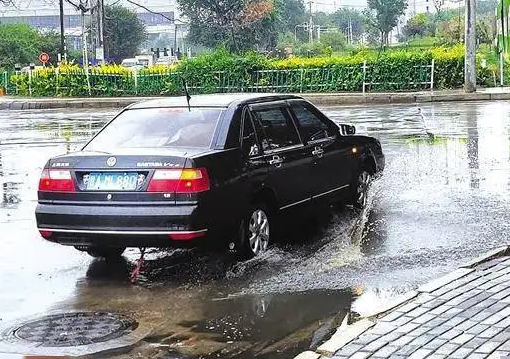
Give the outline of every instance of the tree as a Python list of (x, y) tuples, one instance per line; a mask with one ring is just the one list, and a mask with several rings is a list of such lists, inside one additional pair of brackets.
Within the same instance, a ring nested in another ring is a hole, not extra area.
[(443, 0), (433, 0), (434, 7), (436, 11), (436, 19), (441, 19), (442, 17), (442, 12), (445, 1)]
[(120, 61), (125, 58), (133, 57), (138, 52), (140, 47), (147, 38), (147, 34), (144, 25), (135, 12), (122, 6), (116, 5), (105, 6), (105, 26), (104, 41), (108, 57)]
[(178, 0), (180, 12), (189, 20), (190, 27), (188, 37), (191, 42), (213, 48), (222, 42), (232, 51), (244, 51), (255, 47), (262, 40), (276, 44), (277, 34), (274, 30), (277, 17), (275, 3), (271, 0), (225, 0), (221, 1), (209, 0)]
[(368, 25), (378, 30), (380, 35), (381, 47), (389, 44), (389, 34), (397, 25), (399, 17), (403, 15), (408, 5), (406, 0), (367, 0), (368, 9), (364, 10)]
[(43, 35), (39, 33), (33, 28), (26, 24), (0, 24), (0, 67), (9, 68), (13, 68), (15, 64), (26, 65), (30, 63), (37, 63), (38, 55), (42, 52), (47, 52), (50, 56), (52, 62), (56, 60), (58, 46), (58, 37), (51, 33)]
[(337, 52), (344, 51), (347, 45), (347, 41), (345, 35), (338, 31), (329, 31), (322, 34), (321, 33), (321, 37), (320, 42), (327, 47), (329, 47), (332, 51)]
[(433, 27), (433, 23), (427, 14), (423, 13), (420, 13), (409, 19), (403, 29), (403, 33), (406, 38), (413, 37), (422, 37), (428, 35), (432, 35), (434, 31)]
[(279, 26), (282, 31), (294, 33), (295, 26), (303, 23), (306, 19), (306, 13), (304, 4), (302, 0), (277, 0), (276, 5), (280, 23)]
[(358, 41), (362, 38), (364, 31), (364, 16), (360, 11), (352, 9), (346, 8), (341, 8), (335, 12), (330, 15), (332, 24), (336, 27), (348, 37), (350, 27), (352, 29), (352, 33), (353, 41)]

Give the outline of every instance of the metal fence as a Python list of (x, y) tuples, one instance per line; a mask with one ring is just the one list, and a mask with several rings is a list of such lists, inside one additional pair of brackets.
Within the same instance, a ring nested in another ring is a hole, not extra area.
[(430, 64), (412, 66), (404, 71), (393, 74), (375, 64), (368, 65), (364, 63), (358, 66), (335, 66), (319, 68), (305, 68), (278, 70), (267, 70), (249, 71), (240, 74), (223, 71), (216, 71), (195, 76), (189, 76), (173, 71), (163, 73), (127, 72), (123, 74), (114, 74), (95, 69), (88, 71), (81, 69), (60, 74), (58, 68), (53, 72), (42, 75), (36, 71), (26, 74), (22, 86), (11, 80), (14, 73), (4, 73), (2, 77), (3, 87), (9, 95), (24, 93), (35, 96), (131, 96), (170, 95), (182, 93), (182, 79), (186, 78), (187, 86), (192, 93), (270, 92), (270, 93), (351, 92), (403, 91), (408, 90), (434, 90), (434, 59)]

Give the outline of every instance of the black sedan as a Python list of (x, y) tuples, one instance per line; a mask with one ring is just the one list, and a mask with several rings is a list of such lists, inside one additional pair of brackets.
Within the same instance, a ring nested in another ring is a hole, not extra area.
[(295, 95), (234, 94), (194, 96), (188, 103), (187, 98), (168, 98), (143, 102), (127, 107), (108, 124), (78, 152), (49, 159), (40, 178), (36, 216), (39, 233), (47, 240), (76, 248), (98, 257), (118, 256), (128, 247), (163, 247), (209, 245), (223, 246), (246, 257), (258, 255), (268, 248), (279, 216), (317, 203), (344, 202), (360, 207), (365, 204), (367, 187), (372, 176), (384, 169), (384, 157), (379, 141), (373, 138), (355, 135), (353, 126), (335, 124), (309, 102)]

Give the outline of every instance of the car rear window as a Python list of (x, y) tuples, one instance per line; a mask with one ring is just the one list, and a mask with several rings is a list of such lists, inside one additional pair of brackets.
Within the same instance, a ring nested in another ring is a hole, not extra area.
[(186, 147), (209, 148), (218, 122), (224, 111), (223, 109), (205, 108), (159, 108), (152, 109), (135, 109), (124, 111), (106, 126), (84, 149), (91, 151), (109, 151), (116, 148), (179, 147)]

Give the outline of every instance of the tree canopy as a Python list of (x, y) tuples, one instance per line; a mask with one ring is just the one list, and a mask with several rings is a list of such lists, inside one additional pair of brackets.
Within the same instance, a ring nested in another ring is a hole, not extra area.
[(212, 48), (222, 44), (232, 51), (241, 52), (252, 49), (263, 50), (270, 50), (276, 47), (279, 36), (294, 32), (294, 27), (305, 20), (305, 9), (302, 0), (225, 0), (221, 1), (209, 0), (178, 0), (180, 10), (185, 17), (189, 19), (189, 31), (188, 38), (191, 42)]
[(105, 6), (105, 45), (107, 56), (115, 59), (119, 61), (125, 58), (133, 57), (147, 38), (147, 34), (144, 25), (135, 12), (122, 6), (116, 5)]
[(389, 45), (389, 33), (395, 28), (398, 23), (399, 18), (403, 15), (408, 5), (407, 0), (367, 0), (368, 9), (364, 11), (365, 17), (366, 15), (368, 25), (378, 30), (380, 34), (381, 45)]
[(59, 43), (58, 36), (52, 33), (45, 34), (41, 34), (27, 24), (0, 24), (0, 67), (9, 68), (13, 68), (15, 64), (26, 65), (30, 63), (37, 63), (38, 55), (42, 52), (47, 52), (50, 56), (52, 62), (56, 61)]

